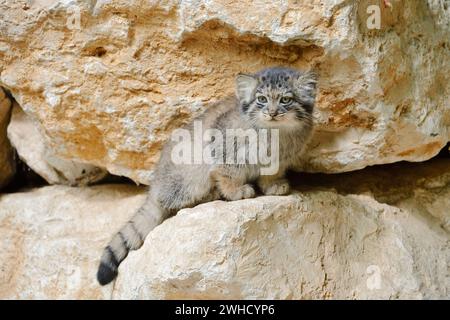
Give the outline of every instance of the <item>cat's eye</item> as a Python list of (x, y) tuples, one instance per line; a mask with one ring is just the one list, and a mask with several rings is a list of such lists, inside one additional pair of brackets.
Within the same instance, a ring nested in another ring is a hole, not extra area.
[(264, 96), (258, 96), (257, 99), (258, 102), (261, 103), (267, 103), (267, 98)]
[(291, 103), (293, 99), (290, 97), (284, 96), (286, 97), (282, 97), (280, 100), (281, 103), (283, 104), (287, 104)]

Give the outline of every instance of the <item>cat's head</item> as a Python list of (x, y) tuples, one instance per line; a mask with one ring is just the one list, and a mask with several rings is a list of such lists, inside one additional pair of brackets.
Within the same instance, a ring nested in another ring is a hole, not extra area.
[(251, 121), (254, 126), (262, 128), (277, 128), (281, 129), (286, 128), (291, 129), (300, 128), (305, 125), (312, 126), (312, 114), (314, 106), (316, 91), (316, 75), (310, 72), (303, 72), (288, 68), (280, 67), (265, 69), (253, 75), (245, 74), (239, 74), (236, 78), (236, 93), (242, 113)]

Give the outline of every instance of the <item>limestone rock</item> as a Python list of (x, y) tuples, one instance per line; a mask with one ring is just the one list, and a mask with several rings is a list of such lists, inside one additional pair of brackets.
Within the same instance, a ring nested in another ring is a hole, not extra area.
[(64, 186), (50, 186), (24, 193), (0, 195), (0, 276), (0, 299), (108, 299), (111, 295), (111, 288), (99, 287), (95, 277), (99, 256), (112, 233), (124, 223), (131, 213), (139, 207), (144, 199), (143, 190), (137, 187), (106, 185), (87, 188), (72, 188)]
[(13, 156), (13, 150), (7, 138), (7, 126), (9, 122), (10, 118), (11, 102), (6, 96), (2, 88), (0, 88), (0, 189), (8, 183), (13, 176), (15, 172), (15, 164)]
[[(397, 200), (392, 189), (383, 194), (372, 184), (369, 189), (378, 190), (373, 194), (362, 192), (368, 177), (360, 181), (360, 194), (340, 194), (333, 190), (311, 190), (284, 197), (268, 197), (232, 202), (214, 202), (183, 210), (150, 233), (144, 245), (139, 251), (131, 252), (119, 269), (119, 277), (114, 286), (113, 297), (117, 299), (354, 299), (419, 299), (448, 298), (450, 291), (450, 280), (448, 270), (450, 263), (450, 202), (450, 162), (439, 165), (446, 170), (439, 177), (428, 172), (422, 177), (412, 174), (416, 179), (413, 184), (397, 186)], [(391, 205), (374, 200), (374, 196), (395, 201)], [(369, 180), (377, 179), (369, 176)]]
[(0, 195), (0, 299), (35, 299), (212, 298), (279, 298), (294, 299), (325, 298), (401, 298), (410, 299), (448, 298), (450, 291), (449, 267), (450, 263), (450, 161), (443, 159), (419, 166), (402, 164), (402, 168), (372, 168), (350, 174), (302, 176), (302, 184), (293, 195), (284, 197), (266, 197), (234, 202), (213, 202), (182, 211), (153, 230), (140, 250), (131, 252), (119, 269), (119, 276), (115, 284), (101, 287), (96, 283), (95, 275), (102, 249), (110, 238), (143, 202), (145, 189), (133, 186), (115, 185), (75, 188), (64, 186), (52, 186), (21, 193)]
[(60, 158), (54, 155), (52, 151), (47, 148), (45, 142), (46, 136), (41, 133), (42, 131), (34, 121), (26, 114), (21, 109), (16, 103), (14, 105), (10, 123), (8, 127), (8, 136), (19, 156), (31, 169), (42, 177), (50, 184), (63, 184), (75, 186), (84, 185), (95, 182), (106, 176), (106, 171), (89, 164), (84, 164), (73, 161)]
[(315, 68), (319, 75), (319, 93), (317, 101), (317, 129), (306, 155), (303, 169), (310, 171), (337, 172), (354, 170), (370, 165), (404, 160), (421, 161), (431, 158), (449, 141), (450, 110), (448, 100), (450, 93), (450, 68), (449, 57), (450, 7), (442, 0), (392, 1), (392, 8), (380, 7), (380, 29), (370, 29), (368, 7), (381, 1), (361, 1), (331, 0), (286, 2), (282, 1), (226, 1), (222, 0), (198, 1), (173, 0), (163, 1), (104, 1), (20, 0), (0, 3), (0, 85), (9, 88), (23, 109), (43, 126), (48, 145), (58, 157), (72, 159), (106, 168), (113, 173), (127, 176), (138, 182), (147, 183), (161, 147), (172, 131), (215, 102), (233, 92), (233, 78), (239, 72), (251, 72), (263, 67), (282, 64), (304, 69)]

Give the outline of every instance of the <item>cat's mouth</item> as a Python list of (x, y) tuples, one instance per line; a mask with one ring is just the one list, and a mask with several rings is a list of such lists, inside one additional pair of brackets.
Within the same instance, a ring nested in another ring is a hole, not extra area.
[(287, 112), (283, 113), (279, 113), (275, 115), (266, 114), (262, 113), (260, 117), (260, 124), (262, 127), (271, 128), (276, 128), (280, 129), (287, 128), (285, 129), (296, 127), (300, 124), (299, 123), (295, 118), (295, 115), (291, 113)]
[(278, 121), (283, 120), (283, 119), (285, 115), (285, 113), (281, 114), (273, 115), (269, 115), (265, 114), (264, 116), (264, 120), (271, 122), (274, 121)]

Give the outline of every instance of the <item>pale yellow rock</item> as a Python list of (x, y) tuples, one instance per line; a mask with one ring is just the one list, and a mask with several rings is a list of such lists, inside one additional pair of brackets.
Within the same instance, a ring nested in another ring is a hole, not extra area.
[(281, 298), (285, 299), (336, 298), (397, 298), (414, 299), (447, 298), (450, 293), (448, 274), (450, 259), (449, 197), (450, 193), (450, 160), (442, 159), (423, 164), (373, 168), (348, 174), (292, 177), (301, 184), (294, 195), (283, 197), (260, 197), (246, 201), (208, 203), (181, 212), (152, 231), (141, 250), (131, 252), (120, 268), (119, 276), (114, 285), (99, 287), (95, 278), (101, 252), (111, 237), (144, 201), (145, 189), (133, 186), (115, 185), (76, 188), (53, 186), (15, 194), (5, 194), (0, 197), (0, 299), (63, 299), (232, 298)]
[(305, 157), (304, 169), (309, 171), (338, 172), (354, 170), (370, 165), (404, 160), (421, 161), (431, 158), (450, 140), (450, 95), (449, 30), (450, 12), (444, 0), (392, 1), (392, 9), (381, 6), (380, 29), (370, 29), (368, 6), (381, 1), (309, 0), (294, 1), (178, 1), (69, 1), (47, 0), (31, 1), (21, 0), (0, 3), (0, 85), (9, 88), (23, 109), (44, 126), (49, 146), (58, 156), (106, 168), (113, 173), (127, 176), (138, 182), (148, 183), (152, 168), (159, 156), (159, 150), (174, 129), (187, 122), (213, 102), (233, 93), (233, 78), (239, 72), (251, 72), (267, 66), (286, 65), (303, 69), (316, 69), (320, 77), (316, 116), (318, 127)]
[(99, 286), (96, 281), (96, 269), (102, 249), (107, 243), (111, 234), (123, 224), (132, 212), (140, 206), (144, 198), (143, 189), (121, 185), (104, 185), (88, 188), (72, 188), (64, 186), (50, 186), (28, 192), (0, 196), (0, 278), (0, 299), (108, 299), (111, 295), (111, 288)]
[(14, 103), (10, 122), (7, 129), (9, 141), (16, 150), (18, 155), (33, 171), (41, 176), (50, 184), (63, 184), (73, 186), (81, 186), (96, 182), (107, 176), (107, 171), (89, 164), (85, 164), (70, 160), (68, 160), (55, 156), (51, 150), (47, 147), (45, 142), (46, 138), (38, 124), (33, 121), (16, 103)]
[(14, 160), (13, 155), (13, 150), (11, 146), (7, 137), (7, 126), (9, 122), (10, 118), (11, 110), (11, 102), (6, 96), (2, 88), (0, 88), (0, 189), (4, 186), (10, 181), (14, 174), (16, 169)]
[(139, 251), (131, 253), (120, 269), (119, 279), (115, 286), (113, 298), (119, 299), (370, 299), (412, 299), (447, 298), (449, 293), (448, 266), (450, 258), (449, 235), (429, 218), (425, 221), (419, 221), (424, 216), (415, 217), (411, 212), (379, 203), (367, 196), (357, 195), (340, 196), (333, 192), (319, 192), (285, 197), (268, 197), (231, 203), (217, 202), (200, 206), (194, 209), (183, 211), (150, 234), (143, 248)]

